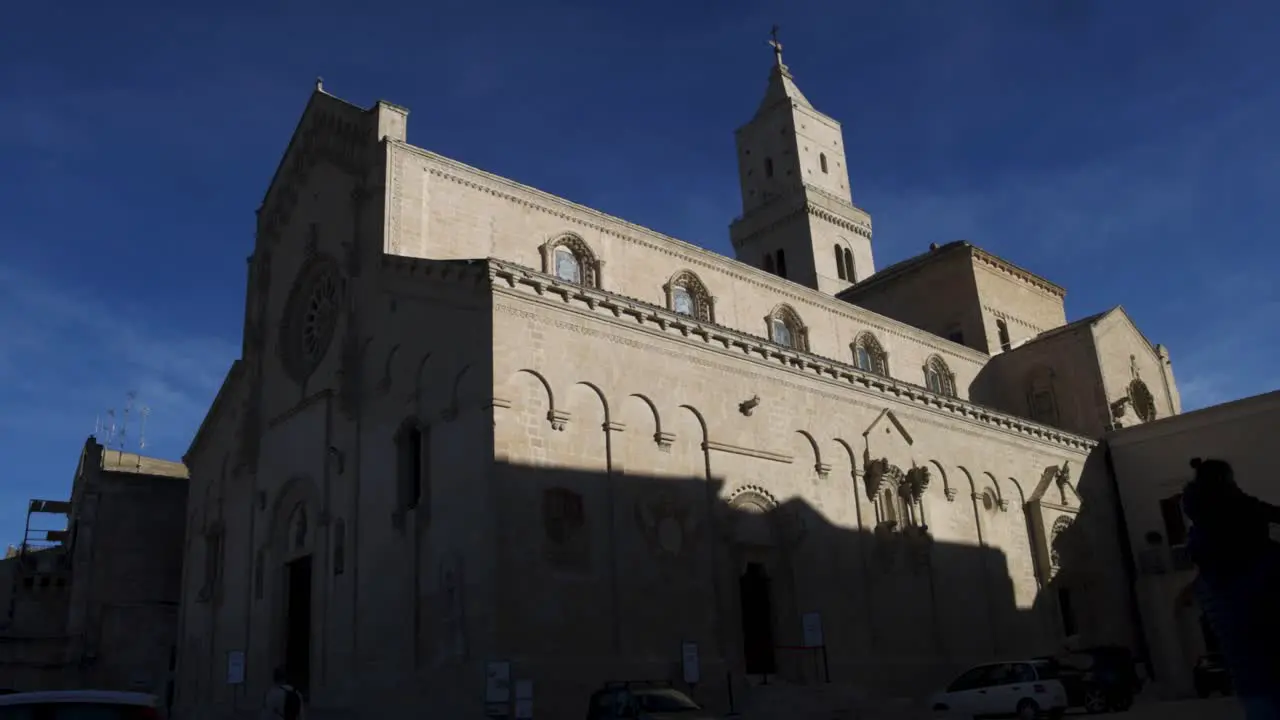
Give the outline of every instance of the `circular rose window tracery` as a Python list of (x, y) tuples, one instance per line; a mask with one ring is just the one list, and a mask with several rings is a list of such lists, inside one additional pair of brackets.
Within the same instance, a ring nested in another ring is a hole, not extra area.
[(286, 368), (296, 381), (303, 384), (318, 367), (324, 358), (333, 340), (341, 307), (341, 281), (336, 262), (329, 258), (317, 258), (309, 263), (300, 274), (287, 302), (281, 330), (281, 351)]

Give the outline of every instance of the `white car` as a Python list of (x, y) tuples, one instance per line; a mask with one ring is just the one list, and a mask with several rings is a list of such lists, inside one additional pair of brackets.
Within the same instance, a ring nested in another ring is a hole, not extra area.
[(26, 692), (0, 695), (0, 720), (158, 720), (162, 718), (158, 699), (155, 695), (132, 692), (81, 690)]
[(954, 680), (945, 691), (933, 698), (932, 707), (935, 715), (942, 718), (990, 718), (1005, 717), (1029, 720), (1045, 717), (1056, 718), (1061, 716), (1068, 707), (1067, 694), (1061, 682), (1055, 678), (1050, 664), (1034, 661), (1011, 661), (980, 665), (967, 670)]

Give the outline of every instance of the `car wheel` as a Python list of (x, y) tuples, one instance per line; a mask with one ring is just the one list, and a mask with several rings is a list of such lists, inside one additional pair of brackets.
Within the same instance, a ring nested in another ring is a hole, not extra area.
[(1018, 720), (1036, 720), (1040, 714), (1040, 709), (1038, 705), (1034, 700), (1028, 699), (1021, 700), (1016, 708)]
[(1097, 687), (1090, 687), (1086, 689), (1084, 697), (1083, 706), (1087, 713), (1092, 714), (1097, 714), (1107, 712), (1109, 704), (1104, 690)]

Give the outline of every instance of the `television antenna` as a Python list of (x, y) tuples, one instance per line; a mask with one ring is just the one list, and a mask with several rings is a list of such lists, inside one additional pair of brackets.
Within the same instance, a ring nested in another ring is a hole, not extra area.
[(146, 438), (145, 434), (146, 426), (146, 422), (151, 412), (149, 407), (144, 405), (140, 407), (139, 411), (140, 419), (139, 441), (138, 445), (140, 453), (146, 446)]

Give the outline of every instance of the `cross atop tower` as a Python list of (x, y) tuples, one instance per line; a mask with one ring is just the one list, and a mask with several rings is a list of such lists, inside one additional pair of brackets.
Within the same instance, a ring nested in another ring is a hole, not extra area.
[(783, 66), (782, 55), (783, 46), (778, 39), (779, 26), (775, 24), (772, 26), (771, 33), (771, 39), (768, 44), (773, 48), (776, 64), (779, 66)]

